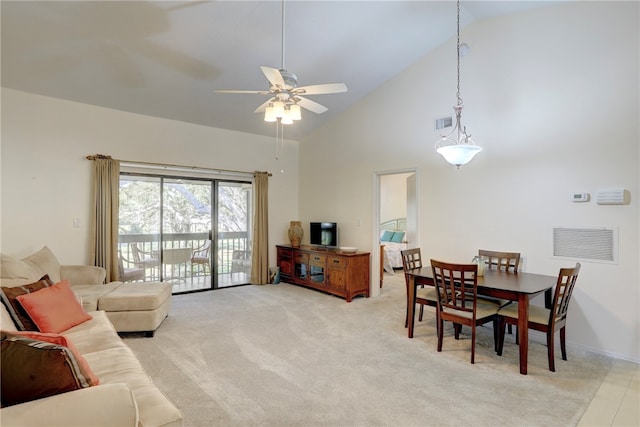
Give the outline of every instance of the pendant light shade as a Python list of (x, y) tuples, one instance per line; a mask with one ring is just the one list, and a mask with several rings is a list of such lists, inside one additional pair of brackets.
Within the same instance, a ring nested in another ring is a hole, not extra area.
[(473, 159), (476, 154), (482, 150), (481, 147), (470, 145), (464, 145), (460, 144), (458, 145), (454, 145), (438, 147), (436, 151), (444, 157), (447, 162), (458, 167), (466, 164)]

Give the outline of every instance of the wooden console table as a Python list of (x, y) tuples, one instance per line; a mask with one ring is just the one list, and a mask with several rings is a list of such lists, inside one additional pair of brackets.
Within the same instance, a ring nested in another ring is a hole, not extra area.
[(346, 253), (336, 249), (326, 249), (309, 246), (293, 247), (289, 245), (277, 245), (277, 264), (280, 269), (281, 280), (291, 284), (303, 286), (325, 292), (345, 298), (350, 303), (353, 297), (359, 295), (369, 296), (370, 252), (362, 252)]

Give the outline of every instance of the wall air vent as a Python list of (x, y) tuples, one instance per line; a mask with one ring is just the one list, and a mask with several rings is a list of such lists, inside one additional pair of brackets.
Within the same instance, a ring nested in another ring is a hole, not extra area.
[(622, 205), (629, 204), (630, 199), (630, 195), (629, 191), (621, 188), (611, 189), (601, 190), (597, 192), (597, 204), (602, 205)]
[(451, 116), (447, 116), (445, 117), (439, 118), (435, 120), (435, 125), (434, 123), (435, 130), (438, 130), (448, 128), (453, 126), (453, 117)]
[(581, 228), (555, 227), (553, 230), (553, 257), (576, 259), (588, 261), (611, 263), (617, 263), (618, 229), (611, 227), (585, 227)]

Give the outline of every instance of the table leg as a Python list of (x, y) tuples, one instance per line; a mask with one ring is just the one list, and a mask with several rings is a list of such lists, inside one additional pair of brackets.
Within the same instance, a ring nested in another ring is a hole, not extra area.
[(415, 311), (415, 294), (416, 290), (415, 281), (415, 276), (409, 276), (409, 283), (407, 303), (408, 330), (408, 337), (413, 338), (414, 321)]
[(528, 296), (525, 294), (520, 294), (518, 302), (518, 327), (520, 366), (520, 374), (527, 375), (528, 355), (528, 322), (529, 300)]

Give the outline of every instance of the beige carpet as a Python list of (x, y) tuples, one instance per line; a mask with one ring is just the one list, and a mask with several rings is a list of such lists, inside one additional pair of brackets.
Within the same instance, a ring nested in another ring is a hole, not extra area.
[(546, 348), (540, 335), (530, 336), (529, 376), (518, 374), (518, 350), (508, 334), (503, 357), (494, 354), (491, 325), (479, 329), (475, 365), (470, 365), (470, 335), (466, 332), (459, 341), (454, 340), (450, 324), (446, 328), (443, 352), (437, 353), (434, 313), (427, 306), (424, 321), (416, 323), (415, 339), (408, 339), (404, 323), (405, 295), (402, 275), (386, 276), (381, 296), (376, 298), (357, 298), (351, 303), (326, 294), (286, 284), (242, 287), (201, 293), (174, 296), (172, 312), (152, 339), (128, 335), (124, 341), (131, 347), (154, 382), (184, 413), (186, 426), (569, 426), (577, 423), (612, 365), (611, 359), (568, 347), (568, 362), (556, 357), (556, 373), (548, 372)]

